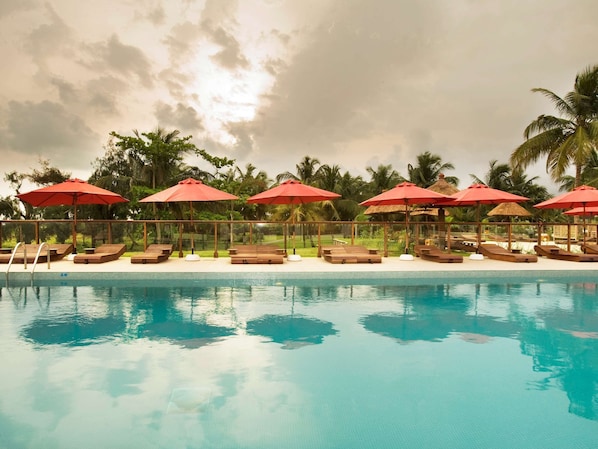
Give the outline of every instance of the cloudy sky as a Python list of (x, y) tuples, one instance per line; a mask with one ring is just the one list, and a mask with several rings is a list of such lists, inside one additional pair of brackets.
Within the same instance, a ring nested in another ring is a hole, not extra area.
[[(232, 157), (242, 169), (249, 161), (270, 175), (292, 170), (305, 154), (367, 178), (365, 167), (391, 163), (403, 176), (417, 154), (429, 151), (454, 164), (463, 188), (470, 184), (470, 172), (482, 177), (493, 158), (506, 163), (512, 150), (521, 142), (524, 127), (541, 113), (555, 113), (549, 100), (529, 90), (541, 86), (562, 95), (571, 90), (576, 73), (597, 62), (598, 2), (591, 0), (118, 0), (87, 1), (73, 0), (0, 0), (0, 54), (3, 64), (0, 86), (0, 127), (1, 175), (11, 170), (30, 171), (41, 157), (76, 176), (86, 178), (91, 174), (93, 159), (102, 156), (111, 130), (130, 135), (132, 130), (149, 131), (158, 126), (193, 136), (194, 143), (214, 155)], [(544, 163), (530, 169), (530, 175), (544, 175)]]

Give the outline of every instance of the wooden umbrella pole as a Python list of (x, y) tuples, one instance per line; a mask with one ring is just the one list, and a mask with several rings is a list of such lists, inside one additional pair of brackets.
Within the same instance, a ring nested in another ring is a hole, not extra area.
[(194, 233), (193, 214), (193, 205), (192, 201), (189, 202), (190, 210), (190, 215), (191, 235), (191, 254), (194, 254)]
[(74, 207), (74, 217), (72, 227), (72, 233), (73, 249), (72, 253), (77, 255), (77, 232), (76, 228), (77, 220), (77, 208), (76, 201), (73, 205)]
[(218, 223), (214, 223), (214, 258), (218, 258), (219, 257), (218, 250)]

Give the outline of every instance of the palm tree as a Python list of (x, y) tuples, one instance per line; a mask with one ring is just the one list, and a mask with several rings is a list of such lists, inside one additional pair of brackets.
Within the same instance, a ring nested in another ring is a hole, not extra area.
[(291, 172), (285, 172), (280, 174), (276, 176), (277, 183), (285, 180), (292, 179), (298, 180), (305, 184), (313, 185), (316, 180), (316, 175), (320, 162), (317, 158), (312, 158), (309, 156), (304, 156), (304, 157), (299, 164), (296, 164), (296, 174), (292, 174)]
[[(417, 156), (417, 165), (415, 166), (408, 164), (409, 181), (421, 187), (425, 188), (429, 187), (437, 181), (440, 175), (447, 170), (455, 169), (453, 163), (443, 163), (441, 157), (427, 151), (418, 155)], [(451, 184), (458, 185), (459, 180), (455, 177), (446, 177), (445, 180)]]
[(550, 99), (562, 117), (557, 117), (549, 115), (541, 115), (528, 126), (524, 132), (525, 142), (511, 153), (510, 163), (514, 167), (523, 169), (545, 156), (547, 157), (546, 167), (552, 178), (557, 181), (565, 175), (567, 170), (572, 164), (575, 168), (575, 186), (580, 185), (582, 168), (587, 164), (592, 152), (596, 150), (598, 138), (598, 65), (586, 69), (577, 75), (575, 80), (574, 89), (562, 98), (549, 90), (541, 88), (532, 89), (533, 92), (538, 92)]
[(470, 175), (475, 183), (484, 184), (492, 188), (510, 192), (511, 184), (510, 180), (511, 168), (508, 164), (499, 164), (497, 160), (493, 160), (488, 164), (490, 165), (489, 169), (486, 173), (483, 180), (475, 175)]
[(315, 175), (317, 182), (317, 187), (330, 191), (336, 192), (338, 188), (338, 184), (341, 177), (340, 166), (336, 165), (329, 166), (331, 165), (324, 164), (318, 168)]
[(370, 183), (370, 189), (372, 194), (375, 195), (379, 194), (394, 187), (405, 179), (395, 170), (394, 170), (390, 164), (387, 165), (379, 164), (376, 170), (369, 166), (365, 170), (370, 174), (371, 178)]
[[(593, 151), (584, 167), (582, 168), (580, 184), (592, 186), (598, 188), (598, 151)], [(565, 175), (559, 179), (559, 191), (571, 191), (575, 186), (575, 178), (569, 175)]]

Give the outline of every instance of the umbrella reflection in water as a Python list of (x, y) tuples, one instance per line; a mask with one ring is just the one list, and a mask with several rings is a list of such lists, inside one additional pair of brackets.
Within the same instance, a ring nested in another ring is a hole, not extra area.
[(304, 316), (305, 315), (265, 315), (261, 317), (247, 322), (247, 333), (251, 335), (260, 335), (270, 338), (272, 342), (283, 344), (282, 349), (296, 349), (305, 346), (323, 343), (324, 337), (337, 334), (337, 331), (330, 322)]
[(106, 339), (120, 335), (125, 331), (126, 327), (124, 320), (113, 316), (94, 318), (83, 314), (77, 313), (63, 317), (41, 318), (37, 318), (24, 328), (22, 335), (26, 339), (42, 345), (52, 345), (83, 346), (102, 342)]

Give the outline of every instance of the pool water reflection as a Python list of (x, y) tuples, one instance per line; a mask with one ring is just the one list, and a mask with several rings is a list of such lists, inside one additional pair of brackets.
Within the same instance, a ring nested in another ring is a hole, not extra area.
[(69, 286), (3, 288), (0, 304), (0, 353), (4, 363), (0, 375), (0, 447), (15, 448), (61, 447), (228, 448), (380, 448), (508, 448), (593, 448), (598, 434), (598, 285), (594, 283), (529, 283), (413, 285), (310, 285), (145, 287)]

